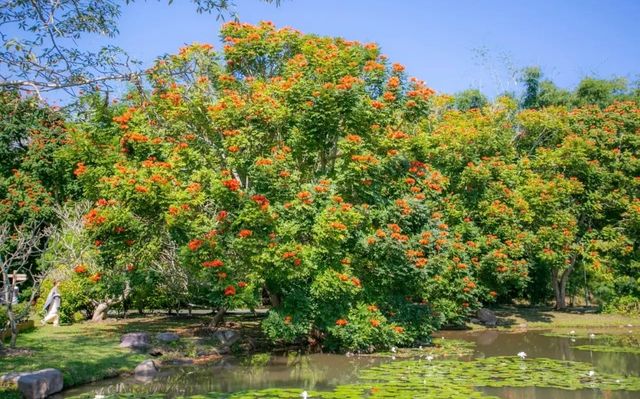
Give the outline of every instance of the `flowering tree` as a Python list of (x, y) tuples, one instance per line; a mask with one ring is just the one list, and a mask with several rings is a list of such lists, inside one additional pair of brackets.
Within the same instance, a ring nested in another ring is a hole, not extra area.
[(69, 131), (70, 151), (76, 156), (75, 176), (96, 204), (84, 217), (99, 253), (99, 259), (89, 276), (107, 289), (123, 291), (127, 283), (133, 292), (149, 283), (157, 284), (159, 277), (151, 266), (170, 248), (174, 248), (174, 262), (186, 271), (185, 300), (214, 307), (223, 312), (230, 307), (255, 306), (266, 291), (273, 307), (262, 328), (274, 340), (292, 341), (311, 336), (336, 347), (360, 349), (429, 339), (429, 334), (438, 323), (457, 321), (489, 294), (477, 284), (464, 237), (446, 223), (452, 217), (444, 196), (449, 180), (426, 162), (423, 146), (427, 134), (415, 124), (429, 115), (435, 93), (420, 81), (406, 78), (403, 65), (390, 64), (375, 45), (309, 35), (263, 22), (257, 26), (232, 22), (223, 26), (224, 53), (219, 55), (210, 45), (195, 44), (161, 60), (149, 71), (151, 93), (133, 93), (121, 104), (94, 113), (94, 119)]

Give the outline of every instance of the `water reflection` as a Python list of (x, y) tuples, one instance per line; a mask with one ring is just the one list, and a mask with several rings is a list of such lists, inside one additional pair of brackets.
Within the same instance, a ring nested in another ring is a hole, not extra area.
[[(164, 368), (160, 375), (152, 381), (142, 383), (131, 377), (103, 381), (68, 390), (57, 397), (63, 398), (86, 393), (108, 395), (118, 393), (148, 394), (163, 393), (170, 397), (194, 395), (210, 392), (233, 392), (252, 389), (275, 388), (292, 388), (317, 391), (330, 390), (338, 385), (357, 382), (359, 371), (391, 360), (387, 358), (355, 357), (326, 354), (302, 355), (293, 353), (283, 356), (260, 354), (243, 360), (227, 359), (204, 366), (191, 366)], [(480, 332), (453, 331), (437, 334), (448, 339), (463, 339), (475, 342), (476, 346), (474, 357), (513, 356), (521, 351), (527, 352), (528, 358), (542, 357), (591, 363), (598, 372), (640, 376), (640, 355), (626, 353), (577, 350), (573, 346), (604, 343), (590, 338), (588, 333), (613, 333), (609, 331), (591, 331), (578, 333), (581, 338), (547, 336), (542, 332), (505, 332), (492, 330)], [(506, 399), (628, 399), (640, 397), (639, 392), (606, 392), (589, 389), (574, 391), (534, 387), (528, 388), (479, 388), (480, 392)]]

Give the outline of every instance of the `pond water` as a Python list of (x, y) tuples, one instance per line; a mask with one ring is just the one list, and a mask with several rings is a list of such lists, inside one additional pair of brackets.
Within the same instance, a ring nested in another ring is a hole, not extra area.
[[(201, 366), (185, 366), (164, 368), (160, 376), (150, 381), (139, 381), (132, 377), (111, 379), (67, 390), (59, 398), (92, 398), (98, 395), (121, 397), (148, 397), (157, 394), (167, 398), (196, 396), (214, 398), (229, 397), (235, 399), (256, 398), (298, 398), (304, 389), (314, 398), (332, 399), (343, 398), (471, 398), (538, 399), (623, 399), (640, 398), (640, 337), (622, 328), (612, 330), (552, 331), (505, 332), (494, 330), (479, 332), (451, 331), (436, 333), (438, 350), (426, 348), (395, 354), (384, 354), (379, 357), (324, 354), (255, 355), (245, 359), (227, 359)], [(515, 355), (520, 352), (526, 352), (526, 360)]]

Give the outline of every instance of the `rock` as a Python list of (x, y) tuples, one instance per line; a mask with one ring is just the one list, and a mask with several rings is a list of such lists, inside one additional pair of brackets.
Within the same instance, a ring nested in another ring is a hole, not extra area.
[(164, 343), (168, 343), (176, 341), (180, 339), (180, 337), (178, 334), (170, 332), (164, 332), (156, 334), (156, 338), (157, 340)]
[(239, 340), (241, 336), (237, 331), (231, 330), (219, 330), (214, 333), (214, 337), (224, 346), (230, 346)]
[(26, 399), (43, 399), (55, 393), (62, 391), (63, 387), (63, 374), (59, 370), (51, 368), (52, 369), (45, 369), (30, 373), (25, 373), (17, 378), (17, 385), (19, 390)]
[(155, 361), (153, 360), (146, 360), (141, 363), (137, 365), (134, 371), (134, 374), (136, 378), (142, 377), (143, 378), (153, 377), (158, 373), (159, 369)]
[(147, 349), (150, 345), (150, 339), (148, 333), (129, 333), (122, 336), (121, 340), (120, 347), (125, 348), (130, 348), (138, 350), (141, 349)]
[(480, 322), (489, 327), (495, 327), (497, 324), (497, 318), (495, 314), (495, 313), (490, 310), (485, 308), (482, 308), (477, 311), (476, 316)]

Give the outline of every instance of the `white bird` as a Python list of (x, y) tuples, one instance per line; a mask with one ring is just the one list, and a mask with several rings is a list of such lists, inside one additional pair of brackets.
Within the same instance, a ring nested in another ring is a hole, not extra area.
[(303, 391), (300, 396), (304, 399), (308, 399), (309, 398), (308, 393), (307, 391)]
[(588, 372), (589, 377), (593, 377), (595, 375), (595, 371), (591, 370)]
[(627, 324), (627, 327), (633, 327), (633, 325), (631, 324)]
[(575, 331), (573, 329), (571, 332), (570, 330), (570, 335), (575, 335)]
[(418, 349), (421, 350), (423, 349), (422, 345), (420, 345)]
[(392, 355), (391, 358), (392, 360), (396, 360), (396, 356), (394, 355)]
[(96, 394), (94, 398), (95, 399), (104, 399), (105, 397), (105, 395), (100, 394)]
[(434, 357), (430, 355), (429, 354), (426, 358), (427, 361), (431, 362), (434, 358)]
[(522, 351), (517, 354), (518, 358), (519, 356), (523, 361), (527, 356), (528, 355), (524, 352)]
[(394, 346), (393, 345), (390, 349), (392, 353), (396, 353), (397, 351), (396, 347)]
[(595, 339), (596, 337), (597, 336), (593, 333), (592, 333), (589, 335), (590, 339)]

